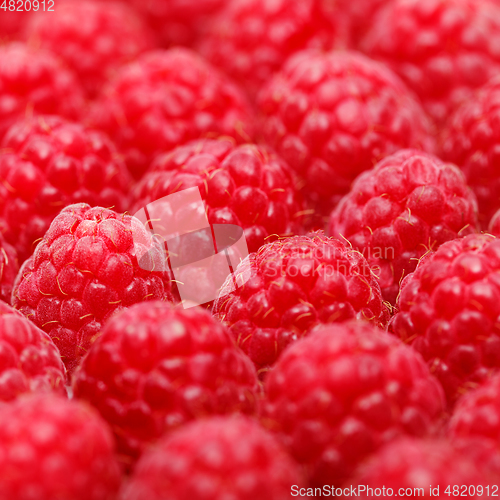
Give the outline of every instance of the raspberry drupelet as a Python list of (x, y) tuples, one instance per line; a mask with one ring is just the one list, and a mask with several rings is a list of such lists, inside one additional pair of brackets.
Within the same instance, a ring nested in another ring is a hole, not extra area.
[(65, 384), (66, 380), (65, 369), (58, 350), (48, 335), (35, 326), (21, 314), (0, 300), (0, 403), (13, 400), (21, 394), (29, 392), (55, 392), (66, 396)]
[(255, 251), (272, 237), (287, 236), (301, 232), (304, 212), (299, 183), (293, 171), (277, 154), (267, 147), (250, 144), (239, 146), (229, 139), (199, 139), (156, 157), (146, 174), (133, 190), (133, 213), (148, 204), (168, 195), (191, 187), (198, 186), (208, 209), (208, 219), (211, 224), (234, 224), (243, 228), (249, 251)]
[(36, 116), (30, 119), (18, 122), (9, 129), (2, 143), (3, 150), (0, 159), (0, 233), (17, 249), (21, 262), (31, 255), (37, 242), (44, 234), (55, 216), (69, 204), (81, 202), (113, 208), (120, 212), (128, 208), (127, 194), (132, 181), (124, 164), (120, 159), (113, 144), (103, 133), (55, 116)]
[(399, 149), (408, 147), (433, 151), (435, 139), (431, 136), (429, 122), (419, 104), (399, 78), (390, 70), (383, 65), (355, 52), (325, 52), (306, 50), (298, 53), (287, 60), (282, 69), (263, 88), (259, 94), (258, 101), (263, 117), (263, 138), (304, 178), (311, 201), (321, 215), (326, 216), (341, 196), (349, 191), (352, 181), (363, 171), (372, 168), (377, 161)]
[(429, 251), (435, 251), (443, 242), (475, 232), (477, 228), (477, 202), (462, 173), (456, 166), (442, 162), (437, 157), (411, 150), (404, 150), (384, 159), (371, 170), (360, 175), (353, 184), (350, 193), (343, 198), (330, 216), (329, 234), (334, 237), (347, 239), (350, 244), (364, 255), (378, 277), (384, 298), (394, 304), (398, 294), (401, 279), (414, 270), (420, 258)]
[(77, 120), (82, 117), (84, 108), (84, 92), (75, 75), (53, 54), (45, 50), (33, 48), (21, 43), (13, 42), (0, 47), (0, 141), (8, 129), (14, 122), (34, 113), (59, 115), (68, 119)]
[(463, 0), (396, 0), (389, 3), (372, 22), (371, 28), (360, 46), (368, 55), (382, 61), (394, 70), (419, 97), (425, 109), (438, 125), (442, 124), (456, 105), (469, 99), (473, 90), (483, 85), (500, 71), (500, 6), (491, 1)]
[(443, 158), (458, 165), (463, 171), (478, 200), (478, 216), (482, 229), (487, 228), (490, 220), (500, 206), (500, 81), (497, 77), (474, 93), (471, 99), (464, 102), (449, 118), (443, 131), (441, 149)]
[[(313, 326), (320, 322), (337, 322), (355, 318), (364, 319), (384, 327), (388, 319), (388, 311), (383, 303), (379, 286), (366, 261), (360, 253), (351, 250), (338, 240), (326, 237), (321, 231), (304, 236), (294, 236), (265, 245), (242, 262), (235, 271), (237, 283), (247, 278), (240, 286), (226, 295), (224, 287), (214, 305), (213, 313), (227, 325), (238, 344), (249, 356), (258, 368), (264, 371), (274, 364), (281, 352), (290, 344), (302, 336)], [(232, 290), (232, 278), (228, 278), (226, 285)]]
[(6, 242), (4, 238), (0, 234), (0, 300), (10, 304), (11, 300), (12, 287), (19, 269), (19, 264), (17, 252), (11, 245)]
[(279, 436), (297, 461), (304, 465), (309, 474), (309, 483), (315, 486), (330, 485), (341, 486), (351, 475), (356, 467), (382, 445), (400, 436), (422, 437), (435, 431), (444, 408), (444, 396), (437, 380), (432, 376), (420, 355), (396, 338), (365, 322), (351, 321), (342, 323), (320, 326), (309, 335), (288, 348), (282, 355), (266, 379), (265, 388), (266, 397), (262, 405), (262, 422)]
[(28, 43), (51, 51), (59, 56), (78, 77), (89, 97), (94, 97), (103, 85), (116, 73), (120, 66), (136, 58), (141, 53), (154, 48), (154, 35), (139, 17), (136, 12), (123, 2), (113, 1), (85, 0), (76, 2), (72, 0), (58, 1), (57, 7), (50, 16), (44, 11), (40, 11), (33, 15), (25, 28), (25, 37)]
[(181, 48), (174, 48), (169, 50), (148, 52), (120, 70), (116, 76), (108, 85), (92, 108), (89, 120), (92, 125), (105, 131), (115, 142), (135, 178), (141, 177), (156, 154), (164, 152), (188, 141), (202, 137), (224, 135), (234, 138), (239, 143), (252, 140), (254, 124), (253, 112), (242, 90), (194, 52)]
[(81, 402), (68, 400), (54, 395), (41, 394), (22, 397), (10, 404), (0, 407), (0, 494), (2, 499), (17, 500), (115, 500), (121, 480), (119, 465), (114, 455), (114, 444), (111, 432), (106, 424), (93, 409)]
[(251, 362), (234, 344), (226, 328), (201, 309), (175, 309), (165, 303), (154, 302), (134, 305), (108, 321), (99, 337), (93, 345), (74, 376), (74, 397), (87, 400), (96, 407), (113, 428), (123, 461), (130, 465), (148, 445), (154, 442), (164, 434), (192, 420), (214, 415), (235, 413), (252, 414), (256, 411), (257, 379)]
[(498, 278), (500, 269), (500, 241), (492, 236), (483, 234), (470, 236), (445, 243), (438, 250), (421, 261), (416, 270), (403, 281), (397, 305), (398, 311), (391, 321), (390, 330), (421, 353), (444, 388), (449, 401), (453, 403), (461, 394), (482, 381), (490, 374), (500, 368), (500, 333), (497, 319), (500, 313), (500, 282)]
[(269, 2), (265, 0), (230, 0), (201, 39), (200, 50), (211, 62), (239, 82), (252, 97), (259, 89), (281, 66), (286, 58), (299, 50), (313, 47), (324, 50), (346, 47), (348, 34), (347, 19), (330, 0), (282, 0), (275, 2)]
[(152, 449), (147, 451), (139, 461), (129, 484), (125, 486), (121, 500), (162, 500), (168, 497), (171, 500), (182, 500), (191, 499), (218, 500), (225, 498), (236, 500), (284, 500), (290, 498), (290, 489), (292, 485), (302, 485), (302, 473), (298, 466), (286, 452), (276, 438), (261, 427), (258, 423), (247, 418), (231, 416), (205, 419), (187, 425), (175, 433), (163, 439)]
[(94, 337), (100, 333), (103, 324), (117, 309), (147, 300), (159, 300), (174, 301), (171, 277), (161, 244), (153, 238), (140, 221), (126, 214), (120, 214), (105, 208), (91, 206), (82, 203), (68, 206), (55, 218), (32, 256), (23, 265), (15, 282), (12, 299), (13, 306), (50, 335), (59, 349), (68, 371), (72, 372), (89, 347)]

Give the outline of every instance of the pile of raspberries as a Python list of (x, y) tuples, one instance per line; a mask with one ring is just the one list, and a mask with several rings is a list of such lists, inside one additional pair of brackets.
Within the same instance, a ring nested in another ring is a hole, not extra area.
[(282, 500), (298, 497), (497, 497), (500, 480), (500, 0), (4, 0), (0, 12), (0, 500)]

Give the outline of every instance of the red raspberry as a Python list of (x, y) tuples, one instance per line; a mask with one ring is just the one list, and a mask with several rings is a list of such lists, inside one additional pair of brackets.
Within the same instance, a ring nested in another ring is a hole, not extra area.
[(105, 89), (91, 112), (90, 122), (95, 126), (104, 130), (114, 139), (133, 175), (138, 178), (143, 174), (156, 154), (166, 151), (189, 140), (209, 135), (227, 135), (243, 143), (253, 136), (253, 120), (252, 111), (242, 91), (196, 54), (186, 49), (175, 48), (167, 51), (156, 51), (145, 54), (134, 62), (124, 67)]
[(411, 490), (411, 496), (447, 498), (457, 492), (464, 492), (475, 498), (478, 486), (486, 494), (484, 487), (488, 484), (488, 477), (481, 466), (467, 454), (459, 450), (448, 441), (441, 439), (417, 440), (413, 438), (403, 438), (385, 446), (361, 467), (352, 483), (356, 485), (355, 489), (361, 492), (359, 496), (366, 498), (375, 496), (378, 490), (387, 492), (376, 496), (403, 496)]
[(347, 45), (347, 27), (346, 18), (328, 2), (324, 0), (281, 0), (273, 2), (266, 0), (230, 0), (226, 7), (209, 27), (200, 44), (200, 50), (210, 61), (235, 79), (254, 97), (259, 89), (281, 66), (286, 58), (299, 50), (311, 47), (327, 50)]
[(138, 17), (136, 12), (123, 3), (110, 1), (105, 3), (95, 0), (64, 0), (58, 2), (57, 7), (52, 14), (40, 11), (32, 17), (25, 29), (26, 37), (31, 44), (50, 50), (58, 55), (77, 75), (90, 97), (94, 97), (105, 82), (115, 74), (121, 65), (134, 59), (141, 53), (154, 47), (154, 36)]
[(491, 219), (490, 222), (488, 229), (488, 232), (492, 234), (497, 237), (500, 237), (500, 209), (495, 212), (495, 213)]
[(487, 377), (489, 373), (500, 368), (500, 327), (497, 321), (500, 311), (500, 241), (489, 235), (470, 235), (465, 238), (445, 243), (433, 254), (425, 258), (418, 266), (415, 272), (403, 281), (398, 302), (399, 311), (391, 321), (391, 330), (421, 353), (443, 386), (450, 402), (454, 401), (459, 395)]
[(9, 401), (26, 392), (54, 391), (66, 396), (65, 382), (66, 378), (65, 371), (59, 352), (48, 335), (36, 327), (22, 315), (0, 300), (0, 401)]
[(0, 407), (0, 481), (2, 498), (12, 500), (114, 500), (120, 483), (120, 471), (113, 454), (113, 441), (111, 433), (103, 420), (93, 410), (82, 403), (65, 399), (51, 395), (36, 395), (28, 397), (24, 397), (11, 404)]
[[(236, 270), (237, 282), (243, 277), (251, 278), (226, 296), (224, 288), (214, 305), (214, 314), (226, 324), (240, 346), (261, 370), (274, 364), (281, 352), (290, 344), (306, 333), (308, 329), (319, 322), (336, 322), (354, 318), (365, 319), (383, 327), (388, 319), (388, 312), (382, 301), (380, 289), (365, 260), (358, 252), (353, 252), (340, 241), (326, 237), (321, 231), (304, 236), (297, 236), (267, 244), (240, 264)], [(232, 282), (231, 278), (226, 283), (230, 289)]]
[[(172, 301), (171, 280), (163, 255), (163, 249), (137, 219), (125, 214), (119, 214), (108, 209), (81, 204), (67, 206), (53, 221), (43, 239), (37, 247), (33, 256), (24, 263), (14, 286), (13, 305), (49, 334), (60, 350), (67, 369), (71, 372), (89, 347), (92, 340), (100, 331), (104, 322), (118, 309), (145, 300), (159, 299)], [(145, 258), (151, 259), (154, 264), (146, 265)], [(156, 269), (151, 272), (144, 269)]]
[(477, 437), (493, 441), (497, 446), (500, 441), (500, 374), (496, 374), (474, 390), (463, 396), (458, 402), (450, 421), (449, 428), (450, 435), (455, 439)]
[(312, 201), (320, 203), (318, 209), (325, 216), (340, 196), (346, 193), (355, 177), (363, 171), (371, 168), (376, 161), (404, 147), (413, 147), (433, 150), (433, 140), (429, 134), (429, 123), (419, 105), (396, 75), (382, 65), (354, 52), (336, 52), (302, 51), (288, 60), (281, 71), (265, 86), (259, 95), (259, 104), (264, 116), (264, 137), (290, 165), (295, 167), (306, 182)]
[(136, 187), (133, 194), (135, 205), (133, 213), (148, 204), (163, 197), (190, 187), (198, 186), (208, 209), (208, 219), (211, 224), (229, 223), (237, 225), (245, 229), (245, 235), (250, 252), (257, 251), (271, 235), (282, 236), (289, 236), (301, 231), (303, 207), (298, 184), (294, 174), (286, 163), (267, 147), (247, 144), (242, 146), (236, 146), (233, 141), (225, 139), (213, 140), (202, 139), (193, 141), (170, 152), (158, 156), (142, 180)]
[(10, 2), (6, 2), (6, 10), (2, 10), (0, 17), (0, 39), (4, 42), (10, 40), (16, 40), (22, 38), (22, 34), (24, 27), (29, 19), (31, 18), (31, 12), (21, 11), (10, 11), (8, 8)]
[(464, 102), (449, 119), (443, 134), (442, 145), (442, 154), (443, 158), (456, 164), (463, 170), (469, 184), (477, 196), (479, 208), (479, 219), (482, 227), (486, 228), (495, 211), (500, 208), (500, 141), (497, 135), (500, 131), (499, 121), (500, 117), (500, 79), (495, 79), (476, 92), (471, 100)]
[(356, 466), (383, 444), (401, 435), (421, 436), (434, 431), (434, 427), (444, 408), (444, 399), (440, 385), (431, 375), (420, 355), (397, 339), (367, 323), (352, 321), (319, 327), (315, 331), (286, 350), (266, 379), (266, 399), (263, 404), (263, 422), (280, 435), (295, 458), (308, 468), (312, 485), (328, 484), (339, 486), (350, 476)]
[(134, 473), (122, 496), (122, 500), (162, 500), (166, 498), (170, 500), (181, 500), (192, 499), (217, 500), (224, 498), (235, 500), (284, 500), (290, 498), (291, 485), (301, 484), (301, 472), (298, 466), (284, 450), (279, 442), (251, 419), (240, 417), (215, 417), (189, 424), (175, 433), (161, 440), (156, 447), (145, 453), (136, 466)]
[(20, 43), (13, 43), (0, 46), (0, 141), (10, 126), (16, 121), (25, 117), (26, 113), (43, 113), (60, 115), (70, 119), (77, 119), (81, 117), (83, 111), (84, 101), (83, 91), (74, 74), (64, 67), (60, 61), (49, 52), (29, 47)]
[(350, 193), (346, 195), (331, 214), (328, 233), (335, 237), (346, 238), (355, 249), (363, 253), (379, 278), (384, 298), (394, 304), (399, 290), (399, 283), (403, 277), (414, 270), (419, 260), (425, 253), (435, 250), (444, 242), (475, 231), (477, 227), (476, 201), (461, 172), (453, 165), (444, 163), (436, 157), (406, 149), (384, 159), (371, 170), (364, 173), (353, 183)]
[(132, 181), (123, 162), (118, 158), (114, 146), (104, 134), (54, 116), (37, 116), (32, 119), (17, 123), (10, 128), (1, 144), (4, 150), (0, 158), (0, 230), (8, 241), (16, 247), (21, 260), (25, 260), (34, 250), (33, 246), (44, 234), (55, 216), (66, 206), (72, 203), (81, 202), (112, 207), (121, 212), (128, 208), (126, 194)]
[(438, 124), (442, 123), (457, 104), (469, 99), (472, 91), (500, 72), (500, 53), (497, 48), (500, 43), (500, 8), (489, 1), (467, 0), (394, 0), (376, 17), (362, 47), (369, 55), (382, 61), (392, 68), (420, 98), (426, 110)]
[(0, 234), (0, 300), (10, 304), (11, 300), (11, 294), (14, 281), (19, 269), (18, 255), (14, 247), (7, 243)]
[(234, 344), (226, 329), (206, 312), (200, 309), (180, 310), (159, 302), (136, 304), (110, 320), (82, 363), (74, 378), (74, 393), (76, 397), (87, 400), (95, 406), (114, 429), (120, 453), (132, 460), (138, 457), (144, 448), (165, 433), (191, 420), (211, 415), (239, 412), (252, 414), (255, 410), (257, 380), (251, 361)]

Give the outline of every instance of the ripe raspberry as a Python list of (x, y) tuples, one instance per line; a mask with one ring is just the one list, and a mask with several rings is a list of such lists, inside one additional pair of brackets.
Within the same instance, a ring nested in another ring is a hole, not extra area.
[[(162, 249), (142, 224), (136, 218), (99, 207), (91, 207), (83, 203), (66, 207), (53, 221), (43, 239), (37, 247), (33, 256), (24, 263), (14, 286), (12, 302), (14, 306), (50, 335), (59, 349), (68, 371), (72, 371), (88, 348), (92, 340), (100, 331), (104, 322), (118, 309), (141, 301), (157, 299), (172, 301), (171, 280)], [(149, 266), (142, 261), (147, 257), (155, 263)]]
[(18, 255), (14, 247), (7, 243), (0, 234), (0, 300), (10, 304), (11, 300), (11, 294), (14, 281), (19, 269)]
[[(383, 327), (388, 318), (388, 312), (382, 301), (380, 289), (365, 260), (358, 252), (353, 252), (340, 241), (326, 237), (321, 231), (304, 236), (297, 236), (267, 244), (240, 264), (236, 270), (236, 282), (243, 276), (250, 276), (249, 280), (226, 296), (224, 288), (221, 296), (214, 304), (214, 314), (229, 326), (234, 338), (259, 369), (273, 365), (285, 347), (306, 333), (308, 329), (319, 322), (336, 322), (354, 318), (365, 319)], [(227, 284), (230, 288), (233, 282), (228, 280)]]
[(219, 500), (223, 498), (234, 500), (284, 500), (290, 498), (290, 487), (301, 483), (301, 472), (298, 466), (284, 450), (279, 442), (251, 419), (240, 417), (215, 417), (188, 424), (183, 428), (162, 440), (139, 460), (131, 480), (125, 489), (121, 500), (162, 500), (166, 498), (170, 500), (181, 500), (190, 499)]
[(281, 66), (286, 58), (299, 50), (311, 47), (326, 50), (345, 46), (348, 34), (346, 19), (329, 0), (281, 0), (271, 3), (266, 0), (231, 0), (209, 28), (200, 43), (200, 51), (215, 65), (237, 80), (253, 97), (259, 89)]
[(444, 387), (448, 398), (451, 403), (462, 393), (487, 377), (489, 373), (500, 368), (500, 327), (497, 321), (500, 311), (500, 241), (489, 235), (471, 235), (462, 239), (451, 241), (443, 245), (433, 254), (425, 258), (418, 266), (415, 272), (403, 281), (398, 302), (399, 311), (391, 321), (391, 331), (420, 352)]
[(253, 120), (252, 111), (241, 90), (193, 52), (186, 49), (176, 48), (171, 50), (149, 52), (123, 68), (105, 89), (91, 112), (90, 123), (106, 131), (113, 139), (122, 153), (131, 172), (137, 179), (143, 174), (156, 154), (167, 151), (189, 140), (209, 135), (227, 135), (242, 143), (253, 136)]
[(8, 241), (15, 246), (22, 261), (32, 254), (34, 243), (43, 236), (55, 216), (66, 206), (72, 203), (82, 202), (114, 208), (123, 212), (128, 206), (126, 194), (132, 181), (123, 162), (118, 158), (114, 146), (104, 134), (54, 116), (37, 116), (32, 119), (16, 123), (9, 129), (2, 143), (4, 150), (0, 158), (0, 230)]
[(136, 12), (123, 3), (110, 1), (105, 3), (95, 0), (85, 0), (76, 2), (72, 0), (59, 1), (57, 7), (51, 15), (41, 11), (35, 14), (25, 28), (26, 37), (30, 43), (55, 52), (75, 72), (90, 97), (94, 97), (105, 82), (115, 74), (121, 65), (134, 59), (141, 53), (154, 47), (154, 36), (138, 17)]
[(430, 374), (420, 355), (392, 336), (364, 322), (353, 321), (319, 327), (315, 331), (286, 350), (266, 379), (266, 399), (263, 404), (263, 423), (280, 435), (294, 457), (310, 470), (310, 480), (313, 485), (329, 484), (339, 486), (349, 477), (357, 465), (383, 444), (402, 435), (421, 436), (434, 431), (434, 427), (444, 408), (444, 398), (438, 382)]
[(469, 99), (472, 91), (500, 72), (500, 53), (497, 48), (500, 43), (500, 7), (488, 1), (468, 0), (396, 0), (389, 3), (373, 21), (371, 29), (362, 43), (363, 50), (369, 55), (384, 62), (396, 72), (420, 98), (426, 110), (439, 125), (459, 103)]
[(113, 453), (113, 442), (111, 433), (103, 420), (90, 408), (81, 402), (71, 401), (52, 395), (35, 395), (27, 397), (23, 397), (13, 403), (0, 407), (0, 479), (2, 498), (12, 500), (114, 500), (120, 483), (120, 471)]
[(355, 249), (363, 253), (379, 278), (384, 298), (394, 304), (402, 277), (414, 271), (420, 257), (447, 241), (474, 232), (477, 227), (476, 201), (461, 172), (453, 165), (444, 163), (436, 157), (406, 149), (383, 160), (373, 169), (362, 174), (353, 184), (350, 193), (343, 198), (330, 217), (329, 234), (335, 237), (346, 238)]
[(65, 382), (66, 378), (64, 366), (61, 360), (59, 352), (48, 335), (36, 327), (22, 315), (3, 302), (0, 302), (0, 401), (11, 401), (21, 394), (27, 392), (39, 392), (54, 391), (66, 396)]
[(468, 182), (477, 196), (479, 209), (479, 219), (482, 227), (486, 228), (495, 211), (500, 208), (500, 142), (498, 138), (500, 113), (500, 79), (495, 79), (476, 92), (471, 100), (464, 102), (449, 119), (443, 134), (442, 145), (442, 157), (458, 165), (464, 172)]
[(296, 178), (288, 165), (271, 150), (264, 146), (250, 145), (236, 146), (233, 141), (225, 139), (213, 140), (202, 139), (193, 141), (170, 152), (158, 156), (142, 180), (136, 187), (133, 194), (134, 208), (132, 213), (152, 202), (170, 194), (191, 187), (198, 186), (208, 208), (208, 219), (211, 224), (229, 223), (237, 225), (245, 229), (245, 234), (250, 252), (257, 251), (271, 235), (282, 236), (289, 236), (301, 231), (303, 207)]
[(419, 496), (428, 496), (431, 487), (435, 497), (446, 498), (445, 492), (448, 487), (451, 494), (458, 488), (459, 493), (464, 491), (468, 493), (470, 488), (471, 496), (475, 497), (478, 486), (487, 486), (489, 478), (481, 466), (468, 455), (459, 450), (449, 442), (443, 439), (435, 439), (419, 440), (412, 438), (402, 438), (386, 445), (361, 467), (352, 483), (362, 487), (367, 487), (360, 496), (367, 498), (374, 495), (368, 488), (384, 490), (388, 493), (381, 496), (404, 496), (399, 488), (409, 489)]
[(191, 420), (212, 415), (239, 412), (254, 413), (257, 382), (255, 372), (250, 361), (233, 343), (226, 329), (206, 312), (200, 309), (177, 310), (164, 303), (154, 302), (135, 305), (110, 320), (82, 363), (74, 378), (74, 393), (77, 398), (85, 399), (94, 405), (114, 429), (120, 453), (129, 461), (136, 459), (144, 448), (165, 433)]
[(429, 124), (423, 112), (399, 78), (382, 65), (354, 52), (336, 52), (302, 51), (288, 60), (280, 73), (274, 76), (264, 87), (259, 95), (259, 103), (265, 119), (263, 133), (265, 139), (305, 179), (312, 201), (319, 203), (318, 210), (326, 215), (340, 196), (346, 193), (355, 177), (363, 171), (371, 168), (376, 161), (404, 147), (413, 147), (433, 150), (433, 140), (429, 133)]
[(10, 11), (8, 9), (2, 11), (0, 18), (0, 38), (3, 42), (11, 40), (17, 40), (21, 38), (24, 27), (31, 17), (31, 12), (21, 11)]
[(20, 43), (10, 43), (0, 47), (0, 141), (10, 126), (16, 121), (25, 117), (26, 113), (51, 114), (60, 115), (70, 119), (77, 119), (81, 117), (83, 111), (84, 101), (83, 91), (74, 74), (64, 67), (60, 61), (49, 52), (32, 48)]

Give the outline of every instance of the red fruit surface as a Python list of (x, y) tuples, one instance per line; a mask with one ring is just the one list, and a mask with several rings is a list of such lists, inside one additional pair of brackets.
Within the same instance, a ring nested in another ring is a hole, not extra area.
[(12, 288), (15, 278), (17, 275), (19, 268), (18, 256), (16, 250), (11, 245), (6, 242), (2, 236), (0, 236), (0, 300), (10, 304), (11, 300), (11, 296)]
[(456, 105), (469, 99), (473, 90), (484, 84), (500, 71), (500, 7), (489, 1), (465, 0), (394, 0), (373, 20), (371, 28), (362, 44), (362, 48), (368, 55), (382, 61), (394, 70), (420, 98), (426, 111), (441, 125)]
[(60, 0), (51, 15), (39, 10), (30, 20), (25, 29), (25, 35), (29, 43), (49, 50), (58, 55), (76, 74), (90, 97), (94, 97), (106, 81), (115, 75), (120, 66), (134, 59), (141, 53), (154, 47), (154, 35), (135, 12), (123, 2), (109, 1), (104, 3), (97, 0)]
[[(17, 40), (22, 38), (22, 33), (25, 26), (31, 17), (31, 12), (21, 11), (11, 11), (7, 9), (2, 11), (0, 18), (0, 39), (4, 42), (11, 40)], [(8, 3), (5, 4), (7, 7)]]
[(53, 391), (66, 396), (65, 382), (66, 378), (65, 370), (58, 350), (48, 335), (39, 329), (23, 316), (5, 303), (0, 301), (0, 402), (10, 401), (27, 392), (44, 392)]
[(200, 51), (210, 61), (240, 83), (253, 97), (262, 85), (281, 67), (285, 59), (299, 50), (307, 48), (330, 49), (344, 47), (347, 41), (348, 33), (347, 19), (331, 0), (282, 0), (271, 2), (264, 0), (230, 0), (214, 22), (210, 24), (200, 43)]
[[(368, 488), (392, 489), (394, 496), (404, 496), (411, 491), (413, 496), (436, 497), (445, 499), (454, 496), (454, 492), (463, 493), (476, 499), (477, 486), (482, 487), (482, 492), (486, 495), (485, 486), (489, 484), (489, 478), (480, 463), (474, 461), (471, 456), (458, 449), (451, 443), (443, 439), (435, 439), (419, 440), (412, 438), (402, 438), (386, 445), (382, 449), (372, 456), (370, 460), (359, 469), (353, 482), (358, 488), (362, 485), (366, 486), (368, 490), (359, 495), (364, 499), (374, 495)], [(429, 495), (430, 488), (433, 488), (433, 495)], [(380, 496), (393, 496), (388, 493)], [(448, 486), (450, 495), (446, 493)]]
[(371, 170), (360, 175), (353, 184), (350, 193), (343, 198), (330, 216), (329, 235), (347, 239), (354, 249), (360, 251), (367, 259), (379, 279), (384, 298), (394, 304), (398, 295), (401, 278), (414, 271), (420, 257), (430, 251), (434, 251), (444, 242), (474, 232), (477, 228), (477, 205), (476, 200), (459, 169), (430, 155), (411, 150), (404, 150), (384, 159)]
[(441, 149), (443, 158), (458, 165), (463, 171), (478, 200), (479, 218), (482, 228), (486, 228), (491, 218), (500, 207), (500, 79), (494, 79), (474, 93), (470, 100), (465, 101), (449, 118), (443, 132), (442, 144)]
[(96, 407), (113, 428), (123, 460), (131, 463), (150, 444), (166, 433), (191, 420), (217, 414), (240, 413), (251, 414), (255, 412), (257, 382), (255, 371), (250, 361), (234, 344), (226, 328), (201, 309), (175, 309), (165, 303), (154, 302), (135, 305), (110, 320), (82, 363), (74, 378), (74, 394), (78, 398), (87, 400)]
[[(365, 259), (357, 252), (353, 252), (340, 241), (325, 236), (321, 231), (304, 236), (295, 236), (265, 245), (242, 262), (235, 271), (236, 281), (240, 286), (226, 295), (226, 289), (222, 289), (220, 298), (214, 304), (213, 313), (229, 327), (238, 344), (250, 357), (258, 369), (265, 369), (273, 365), (281, 352), (319, 322), (337, 322), (355, 318), (364, 319), (384, 327), (388, 319), (388, 312), (382, 301), (380, 288)], [(225, 284), (231, 289), (233, 282), (229, 277)]]
[(104, 134), (56, 116), (36, 116), (31, 119), (18, 122), (10, 128), (2, 142), (3, 151), (0, 157), (0, 233), (18, 250), (21, 262), (31, 255), (38, 240), (43, 236), (53, 219), (63, 208), (72, 203), (82, 202), (114, 208), (120, 212), (128, 208), (127, 193), (132, 181), (125, 166), (118, 156), (114, 146)]
[(12, 403), (0, 407), (0, 493), (2, 499), (17, 500), (114, 500), (120, 483), (120, 471), (114, 455), (114, 445), (111, 433), (105, 423), (94, 410), (80, 402), (67, 400), (54, 395), (35, 395), (27, 397), (23, 397)]
[(500, 313), (500, 240), (485, 234), (469, 236), (445, 243), (433, 254), (421, 261), (416, 270), (403, 281), (397, 305), (399, 312), (392, 318), (390, 326), (391, 331), (420, 352), (444, 387), (449, 401), (453, 402), (458, 396), (486, 378), (490, 373), (500, 368), (500, 332), (497, 319)]
[(117, 310), (145, 300), (162, 300), (173, 301), (171, 277), (160, 244), (154, 240), (140, 221), (126, 214), (120, 214), (108, 209), (82, 204), (67, 206), (53, 221), (32, 257), (25, 262), (20, 271), (14, 287), (12, 301), (14, 306), (50, 335), (59, 349), (68, 371), (73, 371), (80, 359), (87, 351), (93, 339), (101, 330), (103, 323)]
[(92, 109), (89, 120), (92, 125), (105, 131), (116, 143), (133, 175), (138, 179), (143, 174), (156, 154), (164, 152), (190, 140), (202, 137), (222, 135), (232, 137), (238, 142), (246, 142), (253, 137), (253, 113), (242, 91), (194, 52), (187, 49), (175, 48), (170, 50), (149, 52), (123, 68), (104, 90)]
[(50, 52), (30, 47), (20, 43), (13, 42), (0, 47), (0, 141), (10, 126), (16, 121), (24, 118), (26, 114), (51, 114), (60, 115), (69, 119), (78, 119), (82, 116), (84, 104), (84, 93), (75, 75), (68, 69)]
[(259, 95), (259, 103), (264, 119), (263, 132), (264, 138), (305, 180), (309, 195), (319, 212), (326, 216), (337, 200), (348, 191), (354, 178), (365, 170), (372, 168), (377, 161), (401, 148), (410, 147), (433, 151), (434, 141), (430, 134), (429, 123), (420, 106), (397, 76), (384, 66), (355, 52), (325, 52), (305, 50), (288, 59), (281, 70), (263, 88)]
[(234, 500), (284, 500), (290, 498), (291, 485), (301, 484), (301, 472), (298, 466), (285, 451), (276, 438), (250, 419), (241, 417), (216, 417), (192, 423), (160, 441), (157, 446), (146, 452), (139, 461), (129, 484), (125, 488), (121, 500), (162, 500), (166, 498), (170, 500), (183, 500), (190, 499), (219, 500), (223, 498)]
[(497, 237), (500, 237), (500, 209), (495, 212), (495, 213), (491, 219), (488, 228), (488, 232), (493, 235)]
[(172, 193), (198, 186), (208, 209), (208, 219), (211, 224), (234, 224), (244, 228), (249, 251), (254, 252), (272, 236), (288, 236), (299, 233), (302, 229), (303, 204), (295, 174), (279, 156), (267, 147), (250, 144), (238, 146), (228, 139), (202, 139), (193, 141), (170, 152), (159, 155), (153, 162), (147, 173), (133, 190), (133, 213), (144, 206)]
[(397, 339), (367, 323), (352, 321), (319, 327), (308, 336), (288, 348), (278, 360), (276, 366), (269, 374), (265, 382), (266, 399), (263, 403), (263, 423), (278, 434), (294, 457), (308, 469), (312, 485), (321, 486), (325, 484), (340, 486), (349, 478), (356, 466), (382, 445), (398, 437), (406, 435), (420, 437), (433, 432), (444, 407), (444, 397), (440, 385), (430, 373), (420, 355)]

